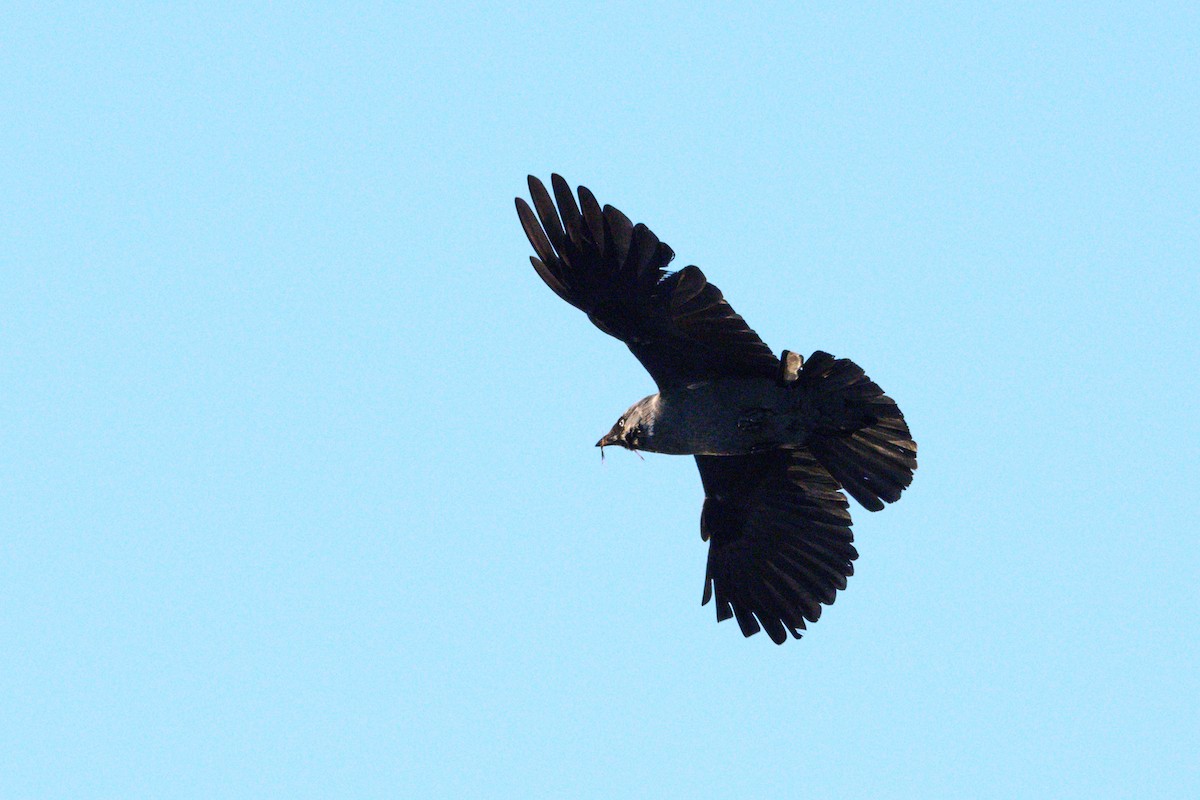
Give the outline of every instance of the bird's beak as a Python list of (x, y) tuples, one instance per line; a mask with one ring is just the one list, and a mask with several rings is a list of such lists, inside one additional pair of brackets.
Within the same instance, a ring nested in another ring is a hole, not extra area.
[(600, 447), (623, 445), (623, 442), (618, 432), (610, 432), (600, 439), (595, 446)]
[(619, 422), (611, 428), (609, 432), (596, 443), (596, 447), (615, 446), (625, 446), (622, 429)]

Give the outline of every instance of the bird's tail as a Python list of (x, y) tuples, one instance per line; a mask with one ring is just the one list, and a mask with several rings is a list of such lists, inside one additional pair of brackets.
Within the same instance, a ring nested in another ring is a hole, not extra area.
[(902, 414), (895, 402), (854, 363), (847, 359), (837, 359), (825, 352), (816, 351), (804, 365), (798, 376), (796, 388), (803, 392), (804, 402), (816, 410), (818, 422), (807, 443), (808, 449), (853, 498), (869, 510), (876, 511), (899, 499), (902, 491), (912, 482), (917, 448)]

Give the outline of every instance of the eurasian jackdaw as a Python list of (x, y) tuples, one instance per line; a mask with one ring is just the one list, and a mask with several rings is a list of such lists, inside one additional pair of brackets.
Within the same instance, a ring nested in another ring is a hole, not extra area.
[(899, 498), (917, 467), (915, 442), (896, 403), (853, 362), (818, 351), (806, 360), (786, 350), (778, 359), (696, 266), (667, 272), (675, 253), (643, 224), (635, 225), (612, 205), (601, 207), (588, 188), (578, 187), (578, 204), (564, 178), (551, 176), (558, 210), (543, 184), (530, 175), (528, 183), (537, 215), (521, 197), (515, 200), (520, 220), (537, 256), (530, 259), (539, 276), (562, 299), (584, 311), (598, 328), (624, 342), (648, 371), (660, 391), (633, 404), (596, 445), (695, 456), (706, 497), (701, 514), (701, 536), (710, 543), (702, 604), (715, 597), (718, 622), (735, 616), (745, 637), (763, 628), (776, 643), (784, 642), (788, 631), (796, 638), (846, 584), (856, 557), (847, 502), (841, 488), (872, 512)]

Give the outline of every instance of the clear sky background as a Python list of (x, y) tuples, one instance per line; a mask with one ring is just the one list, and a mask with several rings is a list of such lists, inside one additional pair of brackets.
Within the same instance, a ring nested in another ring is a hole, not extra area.
[[(71, 7), (0, 10), (0, 797), (525, 797), (1178, 798), (1200, 796), (1200, 546), (1197, 534), (1200, 204), (1200, 15), (1196, 4), (724, 4), (470, 5)], [(802, 641), (747, 640), (700, 602), (705, 555), (698, 524), (702, 493), (692, 459), (611, 452), (603, 466), (593, 443), (652, 383), (634, 358), (538, 281), (512, 203), (530, 172), (586, 184), (700, 266), (773, 348), (854, 358), (900, 403), (922, 448), (915, 483), (896, 506), (854, 515), (860, 558), (849, 587)]]

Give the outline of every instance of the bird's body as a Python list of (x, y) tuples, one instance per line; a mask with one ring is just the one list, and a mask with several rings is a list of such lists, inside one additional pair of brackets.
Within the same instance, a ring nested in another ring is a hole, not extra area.
[(790, 385), (763, 378), (727, 378), (702, 381), (675, 387), (643, 399), (629, 409), (621, 419), (634, 426), (631, 439), (605, 442), (648, 452), (676, 455), (703, 455), (722, 456), (751, 454), (768, 449), (803, 447), (821, 420), (822, 412), (818, 399), (794, 384)]
[(710, 544), (703, 603), (716, 596), (718, 621), (735, 616), (746, 637), (764, 628), (777, 644), (790, 632), (795, 638), (845, 586), (856, 556), (843, 489), (871, 511), (899, 498), (916, 468), (916, 446), (898, 406), (855, 363), (817, 351), (806, 361), (786, 350), (778, 359), (695, 266), (668, 273), (674, 252), (642, 224), (634, 225), (612, 206), (601, 207), (588, 189), (579, 187), (579, 205), (564, 180), (555, 174), (552, 181), (557, 207), (540, 181), (530, 176), (529, 186), (537, 213), (518, 197), (517, 210), (537, 257), (530, 260), (540, 277), (561, 298), (583, 310), (599, 329), (623, 341), (650, 373), (660, 391), (632, 405), (597, 445), (695, 457), (705, 494), (700, 533)]

